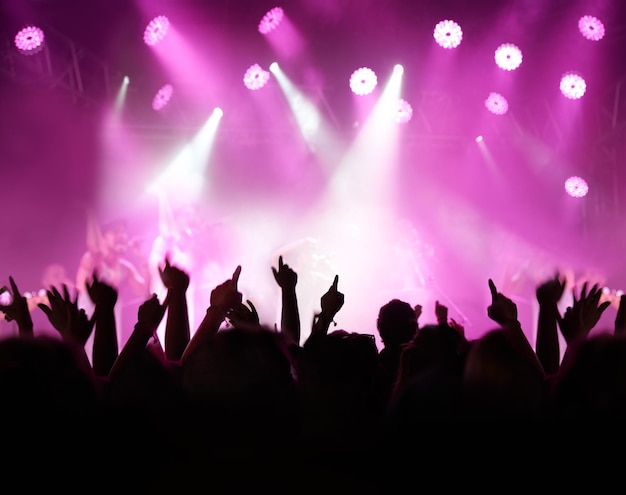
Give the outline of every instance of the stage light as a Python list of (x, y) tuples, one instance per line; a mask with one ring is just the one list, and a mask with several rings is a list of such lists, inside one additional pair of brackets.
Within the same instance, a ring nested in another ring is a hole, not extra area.
[(278, 70), (278, 66), (277, 62), (274, 62), (270, 64), (269, 68), (270, 72), (274, 73)]
[(149, 24), (145, 27), (143, 38), (145, 43), (149, 46), (153, 46), (164, 39), (168, 31), (169, 27), (169, 21), (166, 16), (160, 15), (151, 20)]
[(439, 45), (447, 49), (454, 48), (460, 45), (463, 35), (462, 30), (459, 24), (451, 20), (443, 20), (436, 25), (433, 34), (434, 38)]
[(403, 124), (407, 123), (411, 120), (413, 112), (412, 106), (404, 99), (400, 98), (397, 103), (396, 111), (395, 116), (396, 123)]
[(495, 52), (495, 61), (498, 66), (499, 67), (504, 70), (511, 71), (516, 69), (522, 64), (522, 52), (516, 45), (509, 43), (505, 43), (498, 47)]
[(267, 34), (272, 31), (276, 29), (280, 24), (283, 19), (284, 15), (284, 10), (280, 7), (274, 7), (265, 13), (258, 25), (259, 32), (263, 34)]
[(506, 99), (500, 94), (495, 92), (491, 92), (485, 101), (485, 105), (488, 110), (492, 113), (497, 115), (501, 115), (505, 114), (508, 110), (508, 103)]
[(589, 187), (586, 181), (580, 177), (576, 176), (572, 176), (567, 179), (564, 186), (567, 193), (571, 196), (576, 198), (580, 198), (585, 196), (588, 192)]
[(374, 71), (369, 68), (363, 67), (354, 71), (349, 80), (351, 90), (356, 94), (360, 96), (370, 94), (375, 88), (377, 84), (377, 77)]
[(220, 107), (216, 107), (213, 112), (213, 115), (218, 119), (222, 117), (224, 113), (222, 109)]
[(568, 72), (563, 75), (561, 79), (560, 85), (560, 89), (563, 95), (570, 99), (579, 99), (585, 94), (586, 90), (586, 83), (584, 79), (578, 74), (573, 72)]
[(395, 74), (402, 75), (404, 72), (404, 67), (400, 64), (396, 64), (393, 70)]
[(246, 87), (251, 90), (256, 90), (260, 89), (265, 86), (268, 81), (270, 77), (270, 73), (257, 64), (254, 64), (248, 68), (244, 75), (243, 80)]
[(123, 80), (123, 84), (126, 85), (130, 84), (129, 83), (129, 78), (128, 76), (124, 76)]
[(152, 107), (155, 111), (159, 111), (166, 107), (170, 100), (173, 94), (173, 88), (171, 84), (167, 84), (162, 87), (159, 90), (155, 95), (152, 102)]
[(589, 15), (585, 15), (580, 18), (578, 23), (578, 27), (581, 34), (583, 36), (587, 39), (594, 41), (597, 41), (603, 38), (605, 34), (605, 28), (603, 23), (597, 18), (593, 16)]
[(475, 138), (476, 143), (479, 143), (483, 141), (483, 136), (480, 135)]
[(38, 27), (30, 25), (23, 28), (16, 35), (14, 41), (17, 48), (22, 54), (31, 55), (39, 52), (43, 48), (44, 40), (45, 39), (43, 30)]

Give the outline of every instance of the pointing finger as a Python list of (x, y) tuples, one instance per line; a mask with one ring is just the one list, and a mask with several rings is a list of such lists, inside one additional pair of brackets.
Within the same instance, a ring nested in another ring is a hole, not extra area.
[(233, 282), (237, 283), (240, 275), (241, 273), (241, 265), (238, 265), (233, 274), (232, 279)]

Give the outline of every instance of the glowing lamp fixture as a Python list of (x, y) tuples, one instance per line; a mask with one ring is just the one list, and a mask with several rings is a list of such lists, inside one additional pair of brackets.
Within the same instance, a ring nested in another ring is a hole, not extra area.
[(397, 123), (402, 124), (406, 124), (411, 120), (413, 112), (412, 106), (405, 100), (401, 98), (398, 101), (396, 106), (395, 119)]
[(504, 70), (511, 71), (516, 69), (522, 64), (522, 52), (516, 45), (509, 43), (505, 43), (498, 47), (495, 52), (495, 61), (498, 66), (499, 67)]
[(144, 30), (143, 39), (145, 43), (149, 46), (154, 46), (165, 38), (169, 28), (169, 21), (166, 16), (160, 15), (151, 20)]
[(593, 16), (589, 15), (585, 15), (580, 18), (578, 23), (578, 27), (580, 32), (582, 36), (589, 40), (598, 41), (604, 37), (605, 33), (605, 28), (603, 23), (597, 18)]
[(261, 68), (261, 66), (257, 64), (254, 64), (248, 68), (244, 75), (243, 81), (246, 87), (251, 90), (256, 90), (260, 89), (266, 85), (269, 80), (270, 76), (269, 72)]
[(442, 47), (448, 49), (454, 48), (460, 45), (463, 35), (460, 25), (451, 20), (442, 20), (435, 27), (433, 35), (437, 43)]
[(152, 107), (155, 111), (159, 111), (166, 107), (170, 100), (173, 94), (173, 88), (171, 84), (167, 84), (162, 87), (159, 90), (155, 95), (152, 102)]
[(485, 101), (485, 105), (488, 110), (492, 113), (497, 115), (501, 115), (505, 114), (508, 110), (508, 103), (506, 99), (500, 94), (495, 92), (491, 92)]
[(586, 90), (586, 83), (584, 79), (578, 74), (572, 72), (568, 72), (563, 75), (561, 79), (560, 86), (561, 91), (564, 96), (570, 99), (579, 99), (585, 94)]
[(576, 176), (572, 176), (567, 179), (564, 186), (567, 193), (568, 194), (573, 197), (578, 198), (584, 197), (587, 193), (589, 188), (586, 181), (580, 177)]
[(263, 34), (267, 34), (274, 30), (279, 26), (282, 21), (284, 16), (284, 10), (280, 7), (274, 7), (265, 13), (258, 25), (259, 32)]
[(377, 77), (375, 73), (371, 68), (363, 67), (354, 71), (351, 76), (349, 81), (351, 90), (356, 94), (360, 96), (370, 94), (375, 88), (377, 84)]
[(44, 40), (44, 33), (42, 29), (31, 25), (32, 26), (27, 26), (20, 30), (16, 35), (14, 41), (17, 48), (22, 54), (29, 55), (35, 54), (43, 48)]

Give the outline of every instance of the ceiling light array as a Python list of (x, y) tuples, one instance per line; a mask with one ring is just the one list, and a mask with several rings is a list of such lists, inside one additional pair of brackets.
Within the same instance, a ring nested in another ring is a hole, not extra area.
[[(37, 54), (44, 46), (45, 36), (41, 28), (34, 25), (26, 25), (15, 34), (14, 43), (19, 52), (25, 55)], [(443, 49), (453, 49), (459, 47), (463, 39), (463, 30), (458, 23), (450, 19), (446, 19), (437, 23), (433, 31), (433, 38)], [(503, 43), (497, 47), (494, 53), (494, 59), (497, 66), (506, 71), (514, 71), (522, 65), (523, 57), (521, 49), (513, 43)], [(372, 93), (377, 85), (377, 76), (371, 68), (362, 67), (355, 70), (350, 77), (349, 86), (356, 95), (363, 96)], [(143, 41), (149, 46), (153, 47), (164, 40), (170, 28), (170, 21), (166, 15), (157, 15), (147, 24), (143, 33)], [(565, 97), (571, 99), (580, 99), (585, 93), (587, 88), (586, 83), (581, 74), (572, 71), (564, 73), (560, 81), (560, 90)], [(577, 27), (581, 36), (591, 41), (599, 41), (603, 39), (606, 31), (603, 22), (593, 15), (585, 15), (579, 18)], [(258, 30), (262, 35), (267, 35), (279, 28), (285, 17), (283, 8), (277, 6), (265, 12), (258, 24)], [(253, 64), (246, 71), (243, 78), (244, 85), (251, 90), (257, 90), (266, 86), (271, 74), (258, 64)], [(485, 101), (486, 108), (495, 115), (504, 115), (508, 110), (508, 103), (505, 97), (499, 93), (491, 92)], [(167, 83), (155, 94), (152, 105), (155, 110), (161, 110), (167, 106), (173, 94), (173, 87)], [(398, 104), (397, 120), (404, 123), (410, 119), (409, 103), (402, 99)]]

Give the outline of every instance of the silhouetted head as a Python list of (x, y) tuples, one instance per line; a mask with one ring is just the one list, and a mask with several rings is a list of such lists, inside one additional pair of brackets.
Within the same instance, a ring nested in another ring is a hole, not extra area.
[(568, 350), (554, 383), (553, 396), (559, 417), (570, 419), (577, 419), (587, 422), (593, 419), (610, 419), (623, 418), (626, 413), (626, 337), (607, 332), (592, 336), (583, 341), (573, 343)]
[(417, 329), (417, 320), (414, 309), (409, 303), (397, 299), (393, 299), (380, 308), (377, 320), (377, 327), (381, 340), (385, 347), (397, 347), (407, 343), (414, 337)]
[(545, 410), (546, 398), (546, 382), (509, 330), (498, 328), (489, 331), (480, 338), (472, 342), (465, 361), (463, 383), (468, 399), (468, 414), (476, 419), (539, 419)]
[(67, 341), (43, 335), (28, 338), (22, 337), (11, 337), (0, 340), (0, 397), (3, 403), (8, 405), (17, 417), (20, 413), (49, 415), (57, 417), (67, 413), (79, 415), (95, 411), (97, 399), (95, 384), (89, 370), (85, 366), (80, 354), (81, 350)]

